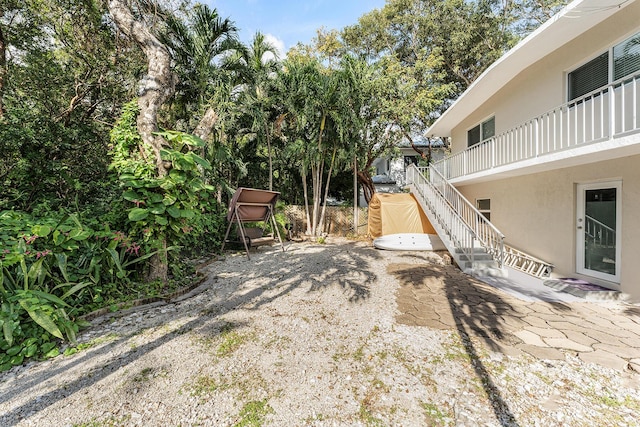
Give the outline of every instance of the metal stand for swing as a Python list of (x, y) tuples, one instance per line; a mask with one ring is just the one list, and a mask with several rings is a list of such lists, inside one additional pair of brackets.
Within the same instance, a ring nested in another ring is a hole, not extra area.
[[(222, 249), (223, 250), (227, 242), (231, 227), (235, 222), (238, 226), (239, 236), (244, 245), (248, 259), (250, 259), (249, 248), (273, 243), (275, 241), (274, 234), (277, 236), (284, 253), (285, 250), (284, 245), (275, 219), (274, 210), (277, 199), (281, 193), (272, 191), (247, 188), (238, 188), (230, 202), (227, 217), (229, 224), (225, 234)], [(261, 231), (259, 236), (244, 227), (244, 223), (261, 221), (266, 223), (270, 222), (274, 230), (273, 234), (269, 236), (263, 236)]]

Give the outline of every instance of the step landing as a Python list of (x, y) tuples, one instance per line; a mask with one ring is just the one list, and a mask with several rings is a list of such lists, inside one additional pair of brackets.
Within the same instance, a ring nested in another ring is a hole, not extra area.
[(626, 299), (627, 295), (618, 291), (612, 290), (583, 280), (572, 278), (561, 278), (559, 279), (548, 279), (543, 282), (544, 285), (557, 291), (567, 293), (586, 300), (593, 301), (621, 301)]

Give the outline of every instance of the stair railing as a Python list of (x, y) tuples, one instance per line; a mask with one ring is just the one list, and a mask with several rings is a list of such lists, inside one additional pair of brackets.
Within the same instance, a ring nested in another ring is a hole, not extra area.
[(441, 227), (445, 230), (455, 246), (465, 254), (473, 262), (476, 242), (480, 244), (497, 263), (500, 269), (504, 267), (504, 235), (453, 186), (445, 179), (439, 171), (432, 167), (425, 169), (410, 165), (407, 170), (408, 181), (413, 184), (415, 188), (436, 217)]
[(589, 236), (594, 244), (601, 247), (615, 247), (616, 241), (616, 230), (599, 221), (592, 217), (585, 215), (585, 234)]
[(412, 184), (418, 196), (435, 217), (438, 223), (447, 235), (456, 249), (459, 251), (473, 264), (475, 255), (474, 250), (476, 243), (476, 238), (473, 232), (447, 201), (440, 195), (438, 191), (425, 176), (426, 169), (410, 165), (407, 171), (407, 183)]

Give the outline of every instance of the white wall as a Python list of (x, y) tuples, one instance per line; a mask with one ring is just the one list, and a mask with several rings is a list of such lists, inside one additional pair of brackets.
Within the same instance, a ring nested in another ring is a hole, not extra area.
[[(580, 277), (576, 272), (575, 252), (576, 240), (576, 184), (615, 180), (622, 180), (622, 254), (621, 263), (622, 271), (620, 289), (640, 300), (640, 265), (637, 259), (640, 254), (640, 221), (638, 217), (640, 210), (640, 155), (547, 172), (459, 187), (460, 191), (473, 203), (480, 198), (491, 198), (491, 220), (506, 236), (505, 243), (555, 265), (554, 277)], [(600, 281), (588, 278), (595, 283)]]
[(587, 32), (577, 39), (572, 41), (528, 68), (504, 86), (480, 108), (464, 120), (452, 130), (452, 153), (467, 149), (467, 130), (495, 114), (496, 135), (510, 129), (558, 106), (567, 101), (566, 77), (567, 73), (604, 52), (612, 46), (640, 31), (640, 2), (635, 2)]

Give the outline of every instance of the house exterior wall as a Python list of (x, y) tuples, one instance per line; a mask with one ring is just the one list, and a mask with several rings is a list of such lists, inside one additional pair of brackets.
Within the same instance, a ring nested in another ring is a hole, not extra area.
[[(464, 196), (473, 203), (478, 199), (491, 199), (491, 220), (506, 236), (505, 243), (555, 265), (553, 276), (558, 277), (580, 277), (576, 273), (576, 188), (577, 184), (618, 180), (622, 181), (622, 206), (621, 277), (620, 290), (640, 301), (640, 276), (636, 267), (637, 257), (640, 252), (640, 229), (638, 217), (640, 206), (640, 154), (620, 159), (605, 161), (597, 164), (567, 168), (546, 172), (458, 187)], [(590, 277), (584, 277), (589, 281), (617, 289), (614, 284), (600, 281)]]
[(485, 119), (495, 116), (496, 135), (527, 121), (560, 105), (567, 101), (567, 73), (604, 52), (613, 45), (640, 31), (640, 2), (635, 2), (547, 56), (525, 70), (495, 93), (483, 106), (467, 117), (452, 129), (452, 152), (456, 153), (467, 148), (467, 131)]

